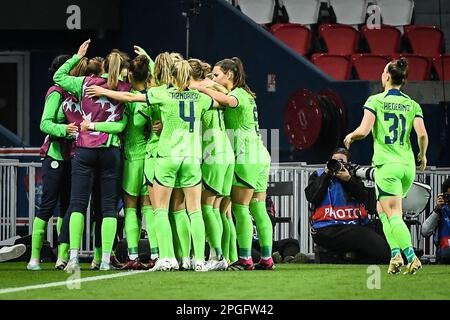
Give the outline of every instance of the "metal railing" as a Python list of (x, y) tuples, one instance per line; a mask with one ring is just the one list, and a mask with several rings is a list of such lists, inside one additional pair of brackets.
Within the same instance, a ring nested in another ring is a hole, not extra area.
[[(298, 239), (301, 253), (314, 254), (314, 244), (310, 234), (309, 205), (304, 193), (310, 175), (322, 165), (307, 165), (303, 163), (274, 163), (271, 168), (269, 182), (292, 182), (292, 194), (271, 196), (275, 206), (276, 216), (290, 218), (290, 222), (276, 225), (274, 236), (276, 240), (291, 238)], [(20, 225), (28, 227), (28, 233), (32, 234), (32, 222), (35, 216), (36, 206), (35, 200), (36, 196), (36, 169), (42, 167), (40, 162), (23, 163), (13, 160), (0, 160), (0, 241), (16, 236), (18, 225), (17, 221), (22, 221)], [(416, 218), (422, 223), (435, 206), (437, 192), (439, 193), (443, 181), (450, 176), (450, 168), (429, 168), (426, 172), (417, 174), (416, 181), (430, 185), (433, 189), (429, 204), (425, 211)], [(17, 217), (18, 199), (18, 170), (25, 170), (28, 175), (28, 217), (20, 219)], [(435, 247), (431, 239), (424, 241), (423, 237), (417, 236), (418, 226), (412, 225), (411, 230), (413, 245), (424, 250), (425, 255), (430, 256), (435, 255)], [(90, 214), (86, 218), (85, 234), (82, 245), (82, 253), (90, 253), (92, 250)], [(55, 221), (51, 218), (46, 239), (52, 244)]]

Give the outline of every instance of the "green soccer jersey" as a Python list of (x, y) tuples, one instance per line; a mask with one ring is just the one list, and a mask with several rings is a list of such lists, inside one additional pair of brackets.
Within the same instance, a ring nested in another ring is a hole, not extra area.
[(226, 128), (233, 130), (233, 147), (235, 154), (244, 153), (249, 154), (261, 146), (262, 142), (259, 128), (257, 107), (254, 98), (246, 91), (242, 88), (234, 88), (228, 95), (235, 97), (238, 101), (238, 105), (234, 108), (227, 108), (224, 112)]
[[(145, 127), (147, 120), (139, 114), (139, 111), (145, 103), (133, 103), (126, 105), (125, 112), (128, 116), (128, 120), (126, 128), (124, 132), (124, 153), (125, 159), (130, 160), (141, 160), (145, 158), (146, 147), (147, 141), (145, 131)], [(139, 93), (141, 92), (132, 89), (131, 93)]]
[(411, 147), (410, 134), (413, 127), (414, 120), (417, 116), (423, 118), (423, 114), (420, 105), (402, 92), (398, 90), (392, 89), (369, 97), (364, 106), (364, 108), (375, 114), (376, 120), (372, 132), (374, 143), (373, 165), (378, 166), (387, 163), (401, 163), (411, 165), (415, 165), (414, 155)]
[(206, 110), (212, 108), (213, 104), (212, 98), (195, 90), (186, 90), (182, 92), (178, 92), (175, 88), (172, 87), (164, 91), (147, 91), (147, 102), (149, 106), (160, 105), (161, 119), (163, 126), (158, 145), (158, 156), (163, 157), (194, 157), (201, 158), (201, 139), (200, 134), (201, 118)]
[(222, 153), (233, 153), (233, 150), (229, 141), (226, 131), (224, 119), (224, 111), (221, 109), (212, 109), (205, 112), (202, 118), (202, 148), (204, 157), (210, 155), (216, 155)]

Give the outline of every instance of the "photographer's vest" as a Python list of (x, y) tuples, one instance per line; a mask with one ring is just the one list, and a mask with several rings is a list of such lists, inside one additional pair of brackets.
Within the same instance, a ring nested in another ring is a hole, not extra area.
[[(83, 89), (81, 103), (81, 117), (87, 119), (91, 122), (114, 122), (122, 119), (124, 108), (124, 103), (115, 101), (104, 96), (100, 97), (88, 98), (84, 93), (85, 88), (95, 85), (107, 88), (107, 78), (99, 77), (85, 77), (83, 84)], [(96, 148), (107, 142), (109, 137), (108, 133), (87, 130), (83, 132), (80, 131), (76, 140), (76, 147), (92, 148)], [(125, 82), (119, 81), (115, 91), (119, 91), (126, 92), (130, 91), (131, 86)], [(74, 120), (78, 119), (79, 115), (77, 114), (73, 114)]]
[[(333, 179), (328, 187), (328, 191), (323, 201), (315, 209), (312, 216), (312, 227), (316, 228), (321, 228), (333, 225), (344, 224), (364, 225), (368, 223), (368, 217), (364, 205), (354, 200), (350, 201), (346, 199), (346, 195), (343, 186), (341, 182)], [(324, 169), (319, 169), (317, 172), (319, 177), (324, 173)]]
[(439, 220), (439, 222), (434, 234), (434, 241), (438, 246), (440, 250), (450, 247), (450, 207), (447, 205), (442, 208), (441, 213)]
[[(43, 159), (46, 157), (50, 148), (50, 144), (53, 142), (59, 144), (61, 155), (64, 160), (69, 160), (72, 154), (73, 146), (73, 140), (65, 139), (67, 138), (62, 138), (54, 137), (47, 135), (45, 138), (44, 142), (40, 149), (40, 155)], [(76, 97), (64, 91), (61, 87), (53, 85), (55, 86), (50, 87), (46, 95), (45, 99), (47, 99), (50, 94), (54, 92), (58, 92), (61, 95), (62, 101), (61, 105), (63, 109), (67, 104), (74, 105), (78, 103)]]

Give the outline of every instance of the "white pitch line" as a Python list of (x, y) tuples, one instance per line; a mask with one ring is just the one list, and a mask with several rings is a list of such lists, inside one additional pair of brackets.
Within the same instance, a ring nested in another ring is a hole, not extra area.
[(30, 286), (11, 288), (0, 289), (0, 294), (4, 294), (23, 291), (39, 289), (43, 289), (53, 287), (62, 286), (66, 286), (68, 285), (73, 286), (79, 283), (86, 282), (122, 277), (134, 275), (149, 271), (131, 271), (129, 272), (124, 272), (107, 275), (97, 276), (71, 280), (62, 281), (36, 285)]

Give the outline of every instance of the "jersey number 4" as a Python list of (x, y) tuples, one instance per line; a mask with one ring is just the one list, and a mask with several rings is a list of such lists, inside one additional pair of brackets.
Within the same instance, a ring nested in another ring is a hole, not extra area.
[(392, 113), (385, 113), (384, 116), (384, 121), (393, 121), (392, 125), (389, 128), (389, 135), (385, 137), (385, 144), (393, 144), (397, 142), (399, 133), (399, 118), (401, 123), (400, 138), (400, 145), (404, 144), (405, 133), (406, 127), (406, 118), (401, 114), (397, 116), (396, 114)]
[(194, 102), (192, 101), (189, 102), (189, 116), (186, 116), (185, 113), (185, 101), (180, 101), (179, 104), (179, 114), (180, 118), (186, 122), (189, 122), (189, 131), (190, 133), (194, 132), (195, 115), (194, 110)]

